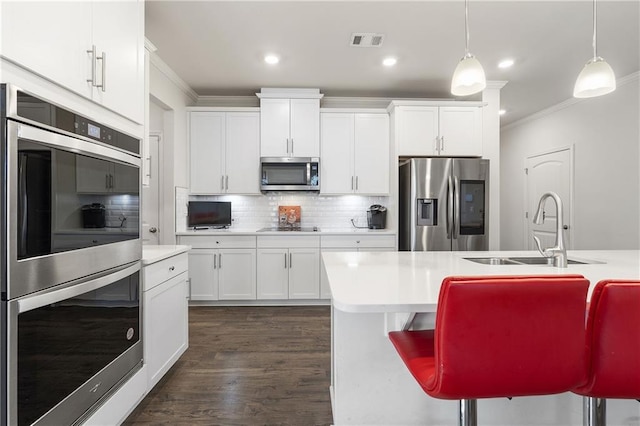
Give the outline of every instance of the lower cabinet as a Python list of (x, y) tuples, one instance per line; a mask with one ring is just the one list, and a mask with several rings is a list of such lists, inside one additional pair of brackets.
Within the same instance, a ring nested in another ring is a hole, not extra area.
[(257, 298), (261, 300), (278, 299), (318, 299), (320, 295), (319, 275), (320, 271), (320, 262), (319, 237), (315, 236), (266, 236), (257, 238), (257, 269), (258, 273), (257, 286)]
[(146, 388), (150, 391), (185, 351), (188, 347), (188, 280), (187, 254), (183, 253), (143, 267), (143, 332), (144, 358), (147, 369), (148, 384)]
[(191, 299), (195, 301), (228, 300), (256, 300), (256, 249), (192, 249), (189, 254), (189, 259), (191, 274)]

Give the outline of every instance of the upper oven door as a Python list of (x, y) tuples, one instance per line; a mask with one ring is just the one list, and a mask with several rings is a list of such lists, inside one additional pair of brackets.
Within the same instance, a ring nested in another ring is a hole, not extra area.
[(7, 292), (10, 299), (140, 259), (141, 249), (139, 226), (140, 158), (106, 146), (44, 130), (30, 125), (7, 120), (7, 195), (8, 239), (6, 243), (9, 268)]

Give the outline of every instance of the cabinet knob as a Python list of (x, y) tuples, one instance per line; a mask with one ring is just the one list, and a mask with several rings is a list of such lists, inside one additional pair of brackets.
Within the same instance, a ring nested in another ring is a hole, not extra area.
[(155, 234), (157, 232), (157, 228), (155, 227), (150, 227), (149, 230), (149, 232)]
[(169, 266), (169, 271), (174, 271), (175, 269), (174, 265), (173, 267), (172, 265), (170, 268)]

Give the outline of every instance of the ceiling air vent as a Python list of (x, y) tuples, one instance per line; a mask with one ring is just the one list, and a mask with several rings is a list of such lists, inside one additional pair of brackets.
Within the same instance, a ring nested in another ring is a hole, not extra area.
[(352, 33), (351, 36), (350, 46), (355, 47), (379, 47), (382, 45), (384, 38), (384, 34), (374, 33)]

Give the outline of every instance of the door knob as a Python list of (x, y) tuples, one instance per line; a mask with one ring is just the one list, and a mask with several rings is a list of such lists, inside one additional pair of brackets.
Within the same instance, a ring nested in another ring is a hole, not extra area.
[(155, 233), (157, 232), (157, 228), (155, 227), (150, 227), (149, 230), (150, 233)]
[(569, 226), (568, 225), (564, 225), (563, 228), (565, 230), (569, 229)]

